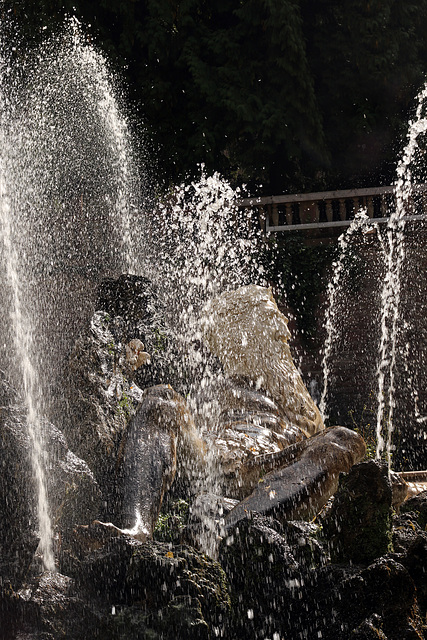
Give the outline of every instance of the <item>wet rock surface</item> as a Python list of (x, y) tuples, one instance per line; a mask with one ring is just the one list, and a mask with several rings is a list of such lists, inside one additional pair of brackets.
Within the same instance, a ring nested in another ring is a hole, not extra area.
[(60, 571), (68, 573), (46, 573), (27, 582), (18, 590), (3, 588), (0, 594), (0, 639), (24, 637), (54, 640), (61, 638), (81, 640), (85, 638), (123, 639), (128, 638), (177, 638), (182, 640), (214, 637), (217, 630), (223, 629), (230, 610), (230, 603), (225, 575), (218, 563), (186, 546), (174, 546), (158, 542), (141, 543), (129, 536), (113, 536), (100, 525), (77, 529), (63, 550)]
[(334, 561), (340, 561), (359, 563), (369, 562), (392, 549), (391, 515), (392, 491), (387, 465), (370, 460), (359, 464), (352, 467), (347, 476), (343, 477), (331, 509), (323, 521), (323, 526), (326, 534), (330, 540), (331, 550), (331, 555)]
[[(20, 584), (28, 572), (39, 542), (39, 535), (37, 530), (36, 495), (31, 448), (25, 414), (19, 404), (16, 392), (7, 382), (3, 376), (0, 382), (3, 404), (0, 410), (0, 563), (1, 570), (0, 577), (4, 580), (8, 580), (15, 586)], [(54, 528), (64, 534), (77, 523), (90, 523), (99, 512), (101, 495), (99, 487), (87, 464), (70, 450), (62, 433), (48, 421), (43, 421), (41, 428), (45, 451), (45, 464), (49, 470), (48, 481), (46, 486)]]
[[(54, 525), (57, 572), (42, 573), (36, 550), (38, 539), (31, 466), (23, 413), (18, 407), (13, 389), (3, 380), (0, 386), (0, 535), (0, 640), (130, 640), (211, 640), (218, 637), (227, 640), (372, 640), (420, 640), (426, 636), (427, 590), (427, 540), (424, 497), (403, 504), (400, 515), (391, 516), (392, 490), (384, 467), (372, 461), (352, 466), (365, 452), (363, 441), (351, 430), (336, 428), (297, 442), (290, 447), (274, 442), (274, 450), (263, 457), (261, 445), (255, 456), (246, 446), (235, 485), (243, 492), (254, 491), (250, 500), (235, 504), (247, 495), (200, 494), (210, 440), (202, 443), (184, 398), (167, 385), (139, 388), (126, 364), (126, 345), (133, 337), (146, 343), (151, 316), (138, 308), (149, 301), (138, 297), (148, 284), (123, 277), (119, 282), (111, 281), (103, 294), (102, 310), (94, 315), (90, 335), (80, 339), (70, 358), (63, 394), (70, 403), (65, 421), (65, 436), (49, 422), (42, 424), (49, 468), (48, 489)], [(246, 418), (263, 414), (262, 430), (277, 424), (276, 400), (250, 387), (236, 399), (237, 381), (229, 379), (227, 410), (220, 419), (240, 417), (245, 428), (253, 424)], [(164, 493), (164, 507), (152, 540), (130, 535), (120, 504), (126, 498), (136, 513), (146, 496), (150, 537)], [(201, 539), (208, 531), (215, 539), (212, 559), (200, 551)], [(113, 505), (112, 514), (124, 517), (113, 524), (97, 520)], [(288, 502), (278, 493), (295, 481)], [(316, 515), (321, 504), (335, 492), (321, 516)], [(261, 503), (253, 499), (258, 490), (265, 494)], [(217, 487), (233, 487), (228, 479)], [(134, 497), (123, 490), (130, 483)], [(136, 463), (142, 462), (144, 473), (140, 474)]]

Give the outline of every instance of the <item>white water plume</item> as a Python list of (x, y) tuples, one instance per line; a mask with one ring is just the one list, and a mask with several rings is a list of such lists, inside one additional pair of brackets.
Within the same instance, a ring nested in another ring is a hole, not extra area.
[(368, 224), (370, 221), (365, 208), (360, 208), (356, 214), (350, 225), (343, 234), (339, 237), (338, 244), (339, 257), (332, 265), (332, 271), (333, 275), (328, 284), (327, 291), (327, 301), (324, 327), (325, 325), (326, 336), (323, 351), (322, 361), (323, 387), (319, 404), (319, 409), (324, 421), (328, 420), (327, 405), (327, 397), (331, 371), (330, 370), (330, 361), (332, 354), (333, 348), (337, 338), (337, 306), (341, 283), (349, 248), (355, 235), (361, 231), (366, 232), (372, 228)]
[(9, 138), (10, 128), (6, 115), (6, 102), (1, 93), (0, 83), (0, 225), (3, 241), (3, 261), (7, 283), (10, 290), (10, 306), (9, 313), (12, 326), (12, 338), (15, 355), (22, 381), (22, 397), (26, 413), (26, 419), (37, 498), (37, 511), (40, 541), (39, 548), (46, 571), (55, 571), (55, 565), (52, 541), (52, 529), (47, 497), (44, 463), (44, 451), (41, 433), (40, 416), (40, 390), (32, 358), (32, 321), (28, 314), (28, 309), (24, 308), (25, 294), (21, 285), (22, 279), (17, 252), (16, 231), (12, 224), (13, 213), (10, 202), (8, 178), (10, 178), (10, 147), (14, 141)]
[[(2, 325), (3, 350), (6, 367), (21, 392), (26, 411), (33, 469), (37, 488), (37, 513), (41, 540), (40, 547), (46, 569), (53, 570), (52, 527), (50, 522), (44, 465), (47, 455), (41, 432), (42, 421), (50, 414), (52, 390), (63, 372), (64, 358), (79, 332), (91, 316), (98, 282), (101, 278), (139, 270), (137, 245), (139, 250), (142, 234), (133, 234), (138, 206), (139, 186), (129, 127), (120, 107), (120, 94), (103, 56), (85, 40), (76, 21), (70, 20), (62, 34), (42, 44), (35, 55), (19, 61), (19, 67), (0, 60), (0, 174), (1, 220), (3, 244), (1, 267), (8, 285), (3, 304), (5, 315)], [(53, 418), (61, 425), (61, 412)]]
[(236, 201), (239, 194), (231, 188), (229, 184), (218, 175), (207, 176), (202, 169), (201, 180), (176, 187), (158, 206), (152, 222), (153, 249), (157, 270), (155, 276), (164, 296), (169, 302), (168, 321), (176, 340), (180, 344), (185, 362), (184, 367), (191, 371), (190, 384), (203, 384), (203, 376), (208, 375), (209, 365), (203, 355), (201, 325), (200, 321), (202, 310), (208, 300), (226, 290), (230, 290), (249, 283), (265, 284), (262, 268), (259, 263), (260, 232), (257, 224), (252, 225), (250, 213), (237, 208)]
[[(159, 287), (168, 303), (166, 318), (177, 352), (179, 391), (184, 394), (201, 433), (209, 439), (209, 430), (220, 412), (220, 398), (215, 394), (208, 394), (211, 383), (218, 382), (223, 375), (217, 361), (211, 356), (203, 342), (201, 319), (206, 303), (224, 291), (251, 283), (265, 284), (263, 270), (259, 262), (261, 238), (258, 223), (253, 223), (249, 212), (237, 209), (236, 201), (239, 196), (218, 174), (207, 176), (202, 168), (201, 177), (190, 184), (177, 186), (158, 206), (152, 221), (152, 235), (153, 259), (157, 266), (155, 276)], [(219, 468), (214, 449), (207, 451), (204, 477), (198, 480), (198, 493), (219, 494)], [(208, 515), (209, 510), (201, 499), (199, 514), (204, 524), (201, 543), (206, 552), (215, 555), (215, 528)]]
[(387, 236), (385, 244), (385, 275), (381, 296), (381, 331), (379, 349), (379, 360), (377, 369), (378, 383), (378, 403), (376, 429), (377, 446), (376, 451), (377, 459), (381, 457), (385, 448), (389, 469), (391, 465), (392, 436), (394, 429), (394, 412), (395, 408), (397, 343), (399, 326), (399, 312), (401, 292), (401, 273), (405, 258), (405, 241), (404, 236), (405, 216), (409, 215), (411, 207), (411, 195), (414, 188), (412, 172), (412, 165), (416, 156), (419, 136), (427, 132), (427, 118), (423, 116), (427, 94), (427, 84), (417, 97), (417, 107), (414, 120), (409, 122), (408, 141), (397, 169), (397, 179), (395, 187), (396, 207), (391, 213), (386, 232)]

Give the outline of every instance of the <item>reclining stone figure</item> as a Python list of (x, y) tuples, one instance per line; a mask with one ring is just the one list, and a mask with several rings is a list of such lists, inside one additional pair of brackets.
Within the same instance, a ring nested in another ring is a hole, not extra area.
[(140, 538), (152, 536), (164, 494), (174, 479), (176, 470), (181, 477), (193, 474), (187, 483), (192, 484), (205, 467), (205, 451), (214, 448), (222, 495), (242, 501), (226, 517), (226, 523), (234, 523), (252, 511), (258, 511), (286, 519), (314, 515), (337, 488), (339, 472), (346, 472), (365, 455), (364, 440), (353, 431), (341, 427), (325, 430), (320, 414), (304, 385), (291, 357), (288, 341), (290, 336), (286, 319), (277, 307), (270, 289), (251, 285), (221, 295), (206, 306), (202, 323), (206, 344), (221, 363), (223, 374), (209, 385), (205, 385), (198, 404), (206, 409), (195, 418), (204, 422), (203, 441), (183, 398), (165, 384), (143, 391), (139, 410), (128, 426), (122, 466), (124, 483), (123, 500), (125, 511), (117, 522), (124, 531)]

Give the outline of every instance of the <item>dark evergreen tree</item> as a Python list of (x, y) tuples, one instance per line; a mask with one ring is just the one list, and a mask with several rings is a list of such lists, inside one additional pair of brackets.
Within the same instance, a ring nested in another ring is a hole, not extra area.
[(427, 2), (423, 0), (408, 1), (403, 3), (398, 0), (353, 0), (343, 3), (338, 0), (301, 0), (311, 70), (314, 78), (316, 94), (323, 116), (325, 135), (332, 159), (331, 174), (327, 181), (331, 187), (353, 187), (377, 183), (389, 183), (392, 178), (398, 149), (406, 126), (409, 111), (427, 69), (420, 55), (426, 36), (420, 34), (420, 22), (425, 23)]
[[(409, 113), (427, 68), (427, 0), (315, 0), (3, 0), (0, 9), (3, 25), (7, 14), (15, 19), (24, 46), (15, 55), (26, 55), (27, 50), (63, 22), (64, 15), (75, 13), (128, 84), (128, 96), (152, 138), (164, 179), (173, 182), (196, 172), (201, 162), (238, 182), (248, 182), (253, 192), (271, 193), (354, 186), (389, 182)], [(12, 28), (8, 35), (12, 43), (19, 43)]]

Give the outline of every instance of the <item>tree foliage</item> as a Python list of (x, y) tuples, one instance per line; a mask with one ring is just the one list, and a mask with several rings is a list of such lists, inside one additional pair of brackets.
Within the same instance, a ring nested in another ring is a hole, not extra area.
[[(65, 14), (75, 13), (122, 74), (128, 86), (129, 99), (146, 126), (158, 150), (158, 161), (166, 181), (172, 182), (196, 171), (198, 163), (220, 171), (236, 182), (248, 182), (253, 191), (269, 193), (389, 183), (398, 145), (417, 91), (422, 84), (427, 65), (426, 0), (306, 0), (37, 0), (2, 0), (1, 9), (4, 24), (12, 17), (20, 32), (21, 55), (62, 22)], [(13, 30), (7, 36), (14, 40)]]

